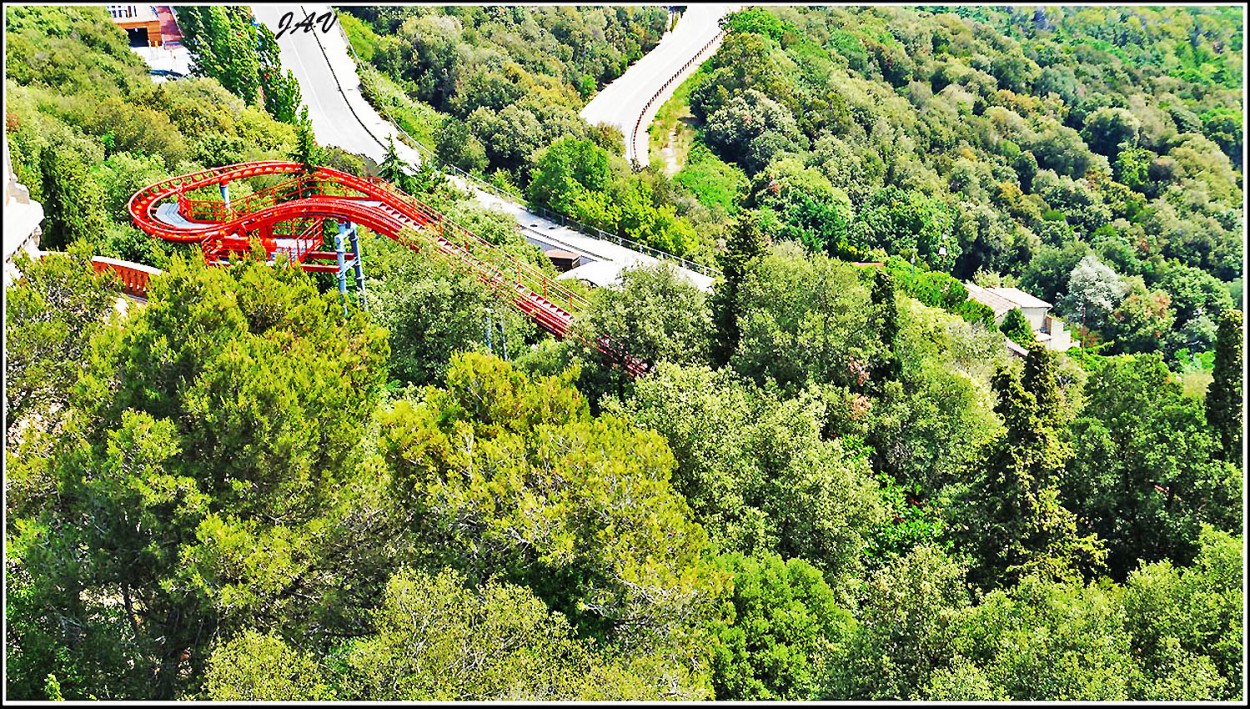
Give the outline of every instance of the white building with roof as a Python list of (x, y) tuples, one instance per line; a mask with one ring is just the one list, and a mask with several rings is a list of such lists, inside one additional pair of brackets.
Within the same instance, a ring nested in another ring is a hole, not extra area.
[(619, 286), (621, 273), (627, 266), (622, 262), (604, 261), (591, 261), (573, 268), (557, 276), (557, 280), (578, 280), (590, 286), (603, 288)]
[(6, 135), (3, 147), (4, 171), (4, 207), (3, 214), (4, 275), (3, 281), (6, 288), (21, 275), (13, 262), (19, 252), (24, 251), (34, 258), (39, 258), (39, 238), (41, 234), (40, 224), (44, 216), (44, 211), (40, 202), (30, 200), (29, 190), (18, 182), (12, 168)]
[(983, 288), (971, 282), (965, 282), (970, 298), (985, 305), (993, 310), (996, 325), (1001, 325), (1007, 313), (1014, 309), (1019, 309), (1029, 323), (1037, 339), (1050, 350), (1065, 351), (1072, 346), (1071, 334), (1065, 329), (1063, 321), (1049, 314), (1051, 304), (1013, 287)]

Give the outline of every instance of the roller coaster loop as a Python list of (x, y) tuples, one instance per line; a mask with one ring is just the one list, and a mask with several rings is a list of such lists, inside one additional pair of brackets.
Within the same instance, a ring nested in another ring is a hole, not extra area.
[[(321, 250), (324, 220), (355, 223), (467, 271), (536, 323), (558, 337), (572, 336), (584, 339), (572, 326), (576, 316), (586, 311), (589, 302), (532, 265), (525, 263), (380, 179), (358, 176), (322, 166), (309, 171), (300, 162), (258, 161), (219, 167), (166, 179), (137, 191), (127, 205), (134, 225), (146, 234), (172, 242), (199, 244), (207, 264), (228, 265), (230, 256), (250, 253), (252, 239), (258, 239), (271, 262), (280, 256), (310, 272), (336, 272), (336, 252)], [(603, 336), (592, 345), (635, 376), (650, 369), (646, 362), (626, 354)], [(232, 203), (228, 196), (229, 183), (268, 174), (287, 178)], [(221, 197), (211, 196), (213, 187), (219, 188)]]

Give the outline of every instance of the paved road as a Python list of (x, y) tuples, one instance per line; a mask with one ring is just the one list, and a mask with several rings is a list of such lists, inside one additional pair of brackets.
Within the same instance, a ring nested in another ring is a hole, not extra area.
[[(388, 138), (394, 138), (397, 154), (408, 163), (420, 164), (420, 154), (400, 141), (397, 130), (371, 107), (361, 94), (359, 78), (342, 34), (336, 26), (327, 33), (322, 33), (318, 22), (314, 32), (289, 31), (278, 39), (280, 58), (283, 66), (295, 73), (318, 141), (369, 157), (378, 163), (383, 159)], [(304, 4), (253, 5), (253, 15), (277, 35), (283, 15), (288, 12), (295, 13), (291, 25), (310, 13), (319, 16), (330, 9), (328, 5)]]
[[(684, 78), (696, 70), (700, 62), (693, 63), (665, 88), (665, 83), (692, 59), (710, 57), (719, 45), (719, 40), (705, 51), (701, 52), (720, 32), (719, 19), (741, 6), (721, 4), (693, 4), (688, 6), (673, 30), (667, 34), (654, 49), (635, 63), (621, 76), (607, 86), (584, 107), (580, 114), (590, 124), (606, 123), (620, 127), (625, 137), (627, 159), (636, 159), (644, 166), (649, 163), (648, 137), (647, 130), (657, 111), (674, 92)], [(656, 93), (661, 90), (659, 97), (648, 106), (648, 102)], [(633, 132), (640, 115), (642, 119), (638, 132)]]
[[(335, 27), (328, 33), (321, 33), (319, 28), (313, 33), (289, 32), (278, 39), (281, 64), (296, 75), (318, 141), (378, 160), (382, 159), (388, 137), (395, 137), (396, 151), (400, 158), (413, 165), (420, 165), (421, 153), (400, 142), (397, 129), (380, 115), (362, 96), (353, 58), (341, 32)], [(633, 265), (655, 263), (655, 258), (613, 243), (590, 237), (529, 212), (522, 204), (501, 198), (449, 175), (455, 183), (473, 193), (482, 204), (513, 214), (527, 240), (542, 246), (566, 250), (583, 255), (583, 262), (609, 261), (618, 269)], [(310, 12), (318, 16), (329, 9), (327, 5), (304, 4), (300, 5), (257, 5), (252, 7), (255, 17), (276, 33), (285, 12), (294, 11), (296, 21)], [(713, 278), (684, 268), (679, 270), (687, 279), (704, 290), (710, 290)]]

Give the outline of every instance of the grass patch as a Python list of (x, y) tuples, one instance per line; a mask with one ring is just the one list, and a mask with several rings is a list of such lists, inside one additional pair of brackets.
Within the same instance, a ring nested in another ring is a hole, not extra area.
[(648, 129), (649, 137), (649, 155), (652, 163), (668, 165), (662, 150), (669, 145), (670, 134), (676, 129), (673, 143), (674, 155), (679, 168), (685, 164), (695, 136), (689, 102), (689, 96), (693, 88), (701, 82), (705, 75), (706, 62), (677, 87), (674, 93), (660, 108)]
[(370, 26), (357, 18), (345, 12), (337, 12), (337, 19), (342, 26), (354, 51), (363, 62), (371, 62), (380, 39)]
[(436, 148), (436, 133), (441, 129), (443, 118), (434, 108), (425, 103), (410, 97), (401, 87), (388, 77), (369, 65), (361, 64), (357, 68), (361, 81), (362, 92), (371, 105), (375, 107), (383, 116), (391, 119), (425, 148), (432, 151)]
[(698, 201), (708, 207), (720, 211), (729, 216), (736, 214), (749, 186), (748, 178), (740, 168), (725, 162), (716, 156), (704, 144), (692, 142), (692, 146), (689, 150), (687, 164), (675, 175), (673, 179), (694, 194)]

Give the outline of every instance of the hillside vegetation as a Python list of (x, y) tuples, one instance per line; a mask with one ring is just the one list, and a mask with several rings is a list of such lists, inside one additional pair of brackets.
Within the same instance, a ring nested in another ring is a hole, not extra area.
[[(526, 197), (532, 203), (679, 255), (713, 264), (730, 220), (742, 209), (760, 211), (771, 239), (801, 241), (808, 249), (855, 261), (897, 258), (984, 285), (1015, 285), (1049, 302), (1103, 354), (1161, 351), (1175, 369), (1212, 347), (1221, 313), (1238, 306), (1243, 288), (1242, 18), (1231, 8), (768, 8), (734, 13), (721, 50), (681, 87), (661, 116), (690, 113), (696, 136), (683, 168), (670, 179), (661, 160), (638, 174), (621, 158), (620, 136), (587, 125), (573, 114), (589, 94), (620, 68), (604, 43), (621, 34), (653, 42), (662, 26), (649, 16), (601, 9), (351, 9), (344, 20), (363, 59), (365, 83), (388, 87), (386, 105), (418, 104), (444, 115), (437, 126), (427, 110), (408, 122), (436, 139), (439, 158)], [(583, 53), (569, 51), (575, 37)]]
[[(1017, 284), (1096, 333), (1091, 342), (1110, 341), (1110, 352), (1209, 350), (1220, 314), (1240, 301), (1243, 254), (1242, 16), (1231, 8), (772, 8), (749, 9), (730, 18), (724, 46), (692, 81), (688, 100), (704, 145), (752, 179), (743, 205), (760, 210), (771, 223), (770, 232), (842, 258), (858, 260), (894, 255), (985, 284)], [(711, 203), (721, 202), (703, 158), (676, 176)], [(1080, 265), (1091, 275), (1076, 277)]]

